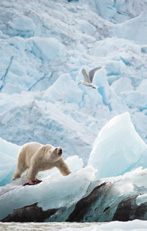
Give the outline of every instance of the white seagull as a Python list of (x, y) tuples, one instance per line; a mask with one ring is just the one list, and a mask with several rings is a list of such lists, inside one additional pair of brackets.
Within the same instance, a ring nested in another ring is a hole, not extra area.
[(96, 71), (101, 69), (103, 67), (98, 67), (96, 68), (95, 68), (90, 71), (89, 70), (89, 75), (87, 74), (85, 69), (82, 69), (82, 73), (84, 77), (84, 80), (82, 80), (77, 84), (82, 84), (86, 86), (91, 87), (96, 89), (98, 87), (94, 85), (93, 85), (92, 81), (93, 82), (94, 75)]

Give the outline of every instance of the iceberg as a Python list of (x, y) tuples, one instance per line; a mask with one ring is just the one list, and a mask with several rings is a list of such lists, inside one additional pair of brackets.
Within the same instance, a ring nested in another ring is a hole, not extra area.
[[(94, 179), (94, 172), (95, 172), (92, 168), (88, 167), (87, 168), (80, 170), (66, 178), (66, 177), (61, 176), (57, 173), (54, 173), (43, 181), (43, 184), (37, 185), (34, 187), (26, 187), (18, 185), (14, 188), (14, 183), (11, 183), (11, 187), (6, 186), (7, 189), (1, 188), (1, 197), (0, 201), (1, 205), (0, 218), (1, 219), (13, 212), (14, 208), (17, 209), (38, 202), (38, 206), (43, 208), (44, 211), (50, 209), (63, 207), (67, 206), (67, 208), (78, 201), (82, 197), (84, 196), (85, 192), (89, 186), (90, 182)], [(12, 198), (12, 201), (7, 201), (7, 198)], [(37, 194), (36, 192), (37, 189)]]
[[(147, 150), (146, 145), (137, 133), (131, 121), (129, 113), (127, 112), (114, 117), (103, 128), (94, 142), (87, 166), (84, 166), (83, 160), (76, 155), (69, 157), (65, 160), (72, 172), (69, 176), (62, 176), (57, 169), (40, 172), (38, 177), (43, 180), (41, 183), (33, 186), (23, 186), (25, 179), (25, 173), (21, 178), (11, 182), (12, 171), (16, 166), (17, 154), (20, 147), (15, 144), (0, 139), (0, 151), (1, 155), (0, 176), (1, 183), (0, 192), (0, 221), (17, 221), (21, 222), (36, 221), (61, 222), (65, 221), (74, 222), (92, 222), (96, 221), (103, 222), (115, 220), (124, 221), (138, 219), (146, 219), (146, 203), (147, 185), (146, 181), (147, 173), (146, 161)], [(30, 217), (30, 213), (35, 215)], [(140, 209), (142, 206), (143, 210)]]
[(0, 186), (5, 185), (11, 181), (12, 174), (15, 168), (17, 157), (17, 155), (19, 151), (20, 147), (17, 145), (6, 141), (1, 138), (0, 139), (0, 156), (1, 160), (0, 165)]
[[(146, 134), (147, 126), (146, 116), (147, 112), (146, 74), (147, 70), (146, 64), (147, 44), (146, 34), (147, 15), (146, 11), (147, 5), (147, 0), (116, 1), (114, 5), (111, 0), (96, 0), (92, 1), (86, 0), (68, 0), (58, 1), (48, 0), (36, 1), (26, 1), (22, 8), (22, 2), (13, 0), (9, 1), (1, 0), (0, 7), (0, 121), (0, 196), (0, 218), (9, 221), (23, 221), (25, 216), (19, 217), (18, 214), (25, 214), (29, 220), (31, 216), (26, 211), (35, 216), (30, 221), (103, 221), (141, 219), (147, 219), (143, 211), (146, 211), (146, 180), (147, 138)], [(15, 182), (11, 182), (11, 175), (16, 166), (17, 156), (20, 146), (30, 141), (36, 141), (43, 144), (49, 143), (55, 146), (62, 146), (65, 159), (73, 172), (70, 176), (63, 178), (55, 169), (40, 173), (39, 177), (44, 181), (40, 184), (31, 188), (21, 186), (25, 180), (25, 175)], [(77, 84), (81, 77), (82, 68), (90, 70), (98, 66), (104, 66), (102, 70), (95, 75), (94, 84), (98, 85), (98, 89), (93, 90)]]
[[(97, 176), (101, 178), (104, 177), (108, 177), (121, 175), (124, 173), (133, 169), (140, 160), (143, 152), (147, 149), (146, 145), (135, 130), (128, 112), (122, 114), (115, 117), (106, 124), (99, 133), (93, 145), (93, 148), (90, 154), (90, 159), (89, 157), (88, 165), (92, 165), (94, 168), (98, 169)], [(147, 165), (144, 164), (144, 167), (147, 167)]]

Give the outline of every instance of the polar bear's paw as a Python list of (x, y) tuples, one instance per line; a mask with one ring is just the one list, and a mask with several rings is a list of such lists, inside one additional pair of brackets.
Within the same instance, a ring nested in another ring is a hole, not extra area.
[(30, 182), (25, 183), (23, 186), (30, 185), (35, 185), (41, 183), (42, 181), (38, 179), (34, 180)]

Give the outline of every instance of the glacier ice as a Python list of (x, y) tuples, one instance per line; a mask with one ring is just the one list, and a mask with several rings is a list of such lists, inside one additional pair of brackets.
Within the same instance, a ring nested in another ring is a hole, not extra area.
[[(142, 90), (146, 80), (146, 37), (141, 34), (144, 33), (146, 26), (146, 13), (144, 13), (146, 6), (146, 0), (141, 1), (117, 2), (114, 8), (113, 2), (109, 0), (103, 1), (95, 1), (91, 2), (82, 0), (78, 1), (49, 1), (44, 0), (40, 6), (40, 1), (25, 2), (22, 8), (18, 1), (6, 2), (2, 0), (0, 7), (1, 16), (0, 31), (0, 57), (1, 61), (0, 66), (0, 87), (1, 91), (0, 108), (0, 136), (4, 139), (19, 145), (33, 140), (43, 143), (51, 143), (58, 146), (62, 139), (65, 133), (67, 146), (72, 141), (73, 151), (70, 151), (70, 147), (66, 147), (66, 157), (69, 155), (78, 155), (84, 159), (84, 163), (87, 163), (89, 154), (95, 137), (105, 124), (115, 115), (128, 111), (139, 135), (146, 141), (146, 122), (146, 91)], [(101, 65), (105, 68), (95, 75), (95, 84), (99, 85), (98, 91), (77, 85), (80, 78), (82, 68), (89, 70)], [(69, 133), (65, 126), (65, 120), (60, 121), (60, 125), (52, 113), (52, 106), (51, 102), (59, 109), (59, 113), (66, 115), (66, 120), (78, 125), (74, 126), (68, 123)], [(55, 140), (50, 134), (56, 132), (57, 137)], [(139, 29), (140, 33), (135, 32), (136, 24)], [(48, 134), (44, 137), (43, 133)], [(52, 115), (50, 115), (50, 106)]]
[(33, 23), (32, 19), (26, 16), (21, 16), (23, 17), (17, 16), (13, 18), (12, 21), (8, 22), (8, 25), (17, 36), (18, 32), (21, 36), (26, 38), (34, 35), (35, 28), (35, 24)]
[(10, 182), (11, 180), (12, 174), (15, 168), (17, 156), (18, 152), (20, 147), (16, 145), (6, 141), (1, 138), (0, 139), (0, 156), (1, 160), (0, 165), (0, 186), (4, 185)]
[[(128, 196), (133, 196), (137, 195), (136, 202), (138, 206), (146, 201), (146, 191), (147, 185), (146, 183), (147, 169), (145, 161), (147, 153), (147, 149), (146, 145), (135, 130), (128, 113), (123, 113), (110, 120), (99, 133), (98, 137), (95, 139), (88, 163), (88, 166), (84, 167), (83, 160), (77, 156), (73, 156), (69, 157), (65, 160), (72, 172), (73, 173), (65, 177), (60, 174), (58, 170), (54, 169), (42, 172), (39, 173), (39, 179), (42, 179), (42, 183), (34, 186), (22, 186), (25, 181), (25, 173), (22, 178), (11, 182), (12, 170), (14, 170), (16, 166), (17, 154), (20, 147), (14, 144), (1, 139), (0, 140), (1, 165), (0, 166), (0, 202), (1, 206), (0, 211), (0, 220), (12, 213), (14, 209), (18, 209), (36, 203), (45, 211), (49, 209), (59, 208), (58, 214), (50, 218), (49, 221), (65, 221), (68, 217), (77, 202), (89, 194), (94, 187), (98, 184), (98, 187), (107, 180), (108, 189), (107, 193), (99, 197), (99, 201), (92, 207), (90, 207), (87, 216), (96, 219), (99, 213), (99, 221), (106, 221), (111, 220), (118, 205), (122, 199)], [(101, 211), (106, 210), (108, 204), (112, 204), (111, 212), (108, 217), (106, 213), (102, 214), (99, 210), (94, 216), (91, 214), (98, 202)], [(104, 202), (102, 202), (104, 197)]]
[(93, 148), (90, 154), (90, 159), (89, 157), (88, 165), (92, 165), (94, 168), (98, 169), (97, 177), (108, 177), (121, 175), (127, 171), (131, 170), (134, 166), (141, 158), (142, 154), (147, 147), (143, 140), (140, 137), (135, 130), (130, 118), (129, 113), (124, 113), (115, 117), (108, 122), (102, 129), (99, 133), (93, 145)]
[[(95, 170), (91, 167), (86, 167), (85, 169), (81, 169), (74, 173), (66, 177), (64, 177), (59, 174), (53, 173), (41, 183), (33, 187), (26, 187), (19, 185), (14, 187), (14, 183), (5, 187), (1, 187), (0, 194), (1, 194), (0, 203), (1, 203), (0, 218), (1, 219), (7, 215), (7, 214), (12, 212), (14, 208), (20, 208), (30, 204), (34, 204), (37, 200), (39, 205), (45, 210), (55, 208), (65, 207), (65, 206), (69, 207), (85, 195), (85, 193), (89, 186), (91, 181), (95, 180)], [(7, 198), (11, 199), (8, 202)], [(37, 194), (36, 192), (37, 189)]]
[[(50, 143), (56, 146), (62, 146), (64, 153), (64, 157), (73, 170), (75, 174), (81, 174), (81, 181), (85, 173), (82, 168), (91, 163), (97, 171), (96, 176), (101, 177), (116, 176), (140, 166), (146, 169), (146, 161), (147, 149), (144, 142), (147, 142), (147, 122), (146, 118), (147, 112), (146, 74), (147, 52), (146, 24), (147, 20), (147, 0), (116, 1), (115, 6), (111, 0), (90, 1), (86, 0), (74, 1), (61, 0), (57, 1), (48, 0), (39, 1), (34, 0), (23, 3), (19, 0), (6, 1), (1, 0), (0, 7), (0, 113), (0, 154), (1, 158), (0, 171), (0, 183), (5, 194), (10, 195), (22, 189), (21, 185), (25, 178), (15, 184), (10, 184), (11, 175), (16, 164), (17, 153), (21, 145), (27, 142), (36, 141), (44, 144)], [(104, 66), (103, 70), (96, 74), (94, 82), (99, 87), (96, 91), (77, 84), (81, 77), (81, 68), (89, 70), (99, 66)], [(54, 182), (57, 172), (53, 171), (40, 174), (40, 177), (50, 184), (50, 179)], [(138, 183), (142, 188), (145, 183), (141, 176), (146, 173), (138, 169)], [(136, 186), (127, 183), (128, 194), (133, 191)], [(138, 198), (138, 203), (145, 202), (147, 196), (143, 195)], [(120, 184), (123, 194), (126, 188)], [(75, 173), (81, 169), (82, 173)]]
[(57, 39), (51, 38), (41, 38), (35, 37), (27, 40), (27, 45), (25, 45), (29, 48), (26, 48), (35, 55), (35, 56), (40, 58), (42, 62), (58, 61), (59, 60), (64, 58), (64, 53), (65, 49), (63, 45)]
[[(141, 13), (143, 14), (138, 15), (140, 16), (134, 18), (129, 21), (125, 22), (121, 28), (119, 24), (117, 28), (116, 28), (118, 36), (118, 37), (125, 38), (126, 38), (140, 44), (145, 44), (147, 43), (146, 39), (144, 35), (145, 32), (146, 34), (146, 24), (147, 16), (146, 12)], [(137, 30), (137, 34), (136, 32), (136, 28), (138, 28)]]
[(55, 100), (58, 101), (66, 102), (71, 103), (80, 104), (80, 103), (82, 100), (83, 93), (77, 86), (77, 85), (68, 74), (64, 75), (61, 75), (51, 87), (44, 92), (43, 97), (46, 101), (50, 101), (54, 102)]

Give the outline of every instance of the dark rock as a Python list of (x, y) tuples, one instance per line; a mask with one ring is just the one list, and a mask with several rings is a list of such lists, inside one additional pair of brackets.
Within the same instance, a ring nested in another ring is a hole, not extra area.
[(88, 214), (91, 206), (92, 208), (96, 201), (97, 201), (103, 196), (101, 195), (105, 193), (110, 186), (110, 184), (106, 183), (106, 182), (94, 188), (92, 192), (86, 197), (81, 199), (76, 205), (75, 208), (67, 220), (69, 222), (82, 222), (86, 220), (92, 222), (97, 221), (98, 218), (96, 217), (95, 219), (93, 216), (93, 221), (90, 217), (88, 220), (88, 215), (86, 219), (86, 214)]
[(137, 219), (147, 220), (147, 202), (144, 203), (138, 206), (136, 203), (136, 199), (138, 195), (130, 197), (124, 199), (119, 203), (116, 211), (114, 215), (113, 220), (123, 221), (127, 221)]
[(147, 220), (147, 202), (137, 205), (136, 200), (138, 196), (140, 191), (137, 192), (137, 194), (129, 197), (125, 195), (120, 195), (117, 190), (117, 185), (115, 185), (116, 188), (114, 188), (113, 182), (105, 182), (98, 186), (94, 186), (97, 182), (99, 185), (99, 181), (94, 183), (92, 190), (87, 196), (81, 199), (74, 205), (72, 203), (71, 207), (67, 207), (55, 209), (50, 209), (45, 211), (35, 203), (15, 210), (5, 218), (0, 221), (5, 222), (43, 222), (47, 220), (57, 222), (55, 221), (66, 222), (64, 221), (73, 222), (108, 222), (113, 220), (123, 221), (127, 221), (137, 219)]
[(58, 209), (50, 209), (46, 211), (43, 211), (42, 208), (37, 206), (37, 203), (35, 203), (35, 204), (23, 207), (24, 208), (17, 209), (15, 210), (5, 218), (0, 221), (5, 222), (42, 222), (44, 221), (54, 214), (55, 214)]

